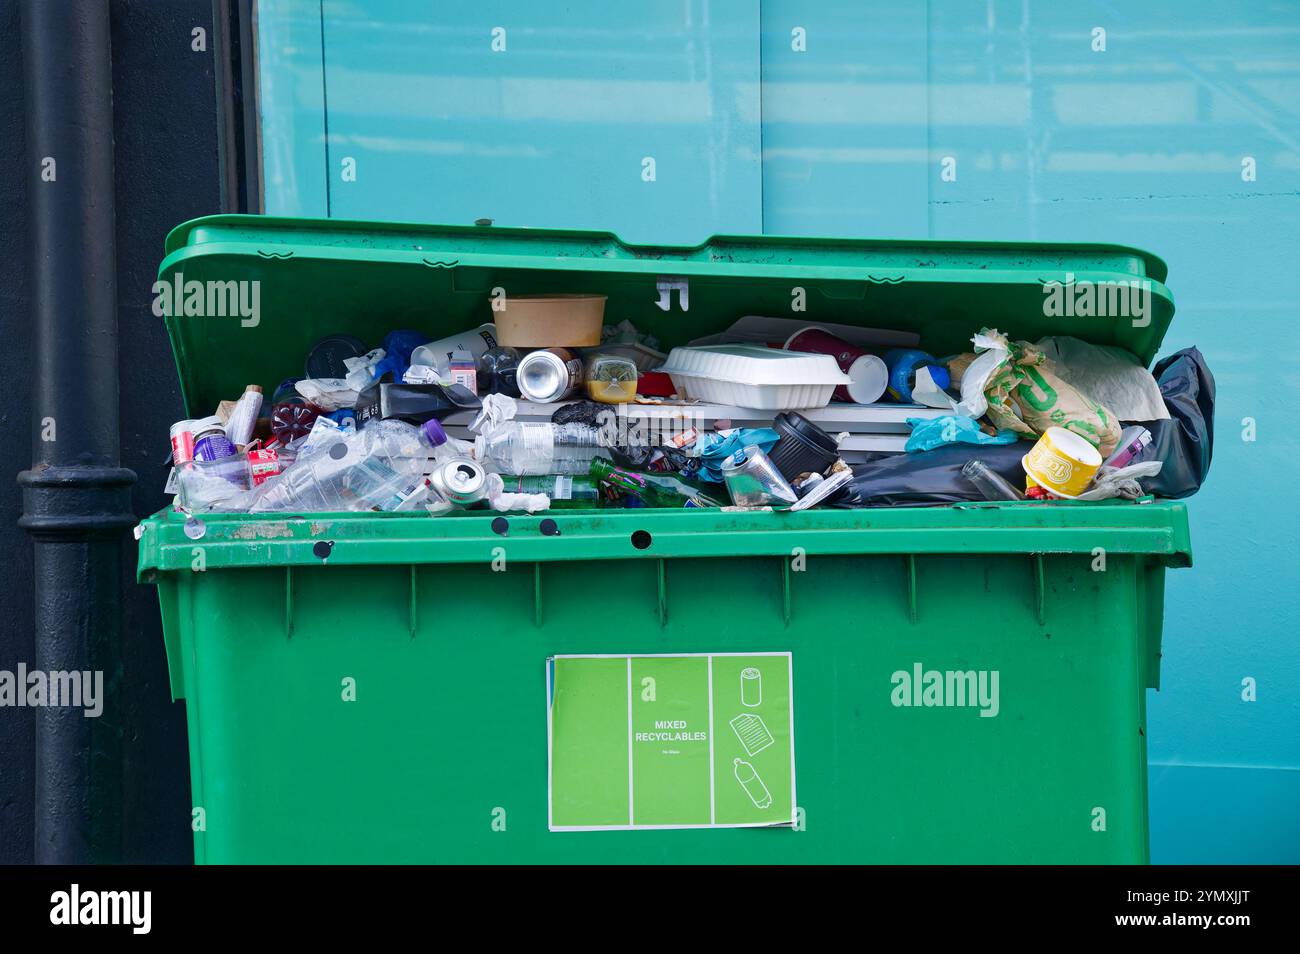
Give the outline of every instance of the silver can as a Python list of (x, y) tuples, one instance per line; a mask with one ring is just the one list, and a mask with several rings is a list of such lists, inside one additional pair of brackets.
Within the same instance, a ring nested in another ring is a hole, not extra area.
[(517, 387), (524, 399), (539, 403), (554, 403), (571, 396), (582, 384), (583, 363), (581, 357), (568, 349), (556, 347), (530, 352), (519, 362), (516, 374)]
[(430, 482), (435, 490), (446, 500), (459, 506), (469, 506), (484, 499), (487, 491), (487, 480), (486, 473), (480, 465), (468, 457), (462, 457), (447, 461), (437, 466), (429, 476)]

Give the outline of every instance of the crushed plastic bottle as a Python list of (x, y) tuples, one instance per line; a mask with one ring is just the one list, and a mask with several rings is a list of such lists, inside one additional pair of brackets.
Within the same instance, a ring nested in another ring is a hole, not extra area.
[(399, 421), (383, 422), (359, 431), (323, 426), (320, 419), (291, 467), (255, 490), (247, 508), (250, 513), (290, 511), (390, 511), (398, 509), (419, 485), (430, 465), (430, 448), (414, 427)]
[(600, 454), (600, 431), (596, 427), (578, 423), (561, 424), (522, 422), (511, 420), (490, 427), (475, 439), (474, 457), (490, 470), (508, 475), (586, 474), (594, 458)]

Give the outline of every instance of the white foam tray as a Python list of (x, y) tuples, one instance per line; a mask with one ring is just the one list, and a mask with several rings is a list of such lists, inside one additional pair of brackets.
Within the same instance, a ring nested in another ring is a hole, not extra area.
[(779, 350), (751, 344), (727, 344), (705, 347), (680, 347), (672, 349), (665, 364), (659, 370), (669, 375), (678, 394), (687, 399), (776, 411), (823, 407), (829, 403), (836, 387), (850, 382), (832, 356)]

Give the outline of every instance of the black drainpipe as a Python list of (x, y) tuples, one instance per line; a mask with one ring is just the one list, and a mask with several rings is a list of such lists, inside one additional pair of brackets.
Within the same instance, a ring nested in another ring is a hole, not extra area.
[(118, 369), (111, 50), (108, 0), (25, 0), (21, 14), (30, 165), (23, 171), (31, 183), (33, 298), (33, 467), (19, 475), (25, 507), (19, 524), (30, 532), (34, 547), (35, 653), (33, 668), (45, 672), (102, 670), (106, 698), (101, 718), (86, 718), (80, 707), (35, 709), (35, 860), (39, 863), (85, 863), (114, 860), (119, 856), (120, 766), (115, 739), (119, 716), (111, 689), (118, 679), (122, 531), (136, 522), (129, 505), (135, 473), (119, 466)]

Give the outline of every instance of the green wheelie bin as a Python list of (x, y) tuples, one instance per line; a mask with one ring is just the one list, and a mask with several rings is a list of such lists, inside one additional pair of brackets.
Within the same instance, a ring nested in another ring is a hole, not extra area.
[[(1187, 517), (1182, 503), (1147, 501), (1013, 502), (792, 512), (719, 509), (559, 510), (534, 515), (393, 513), (156, 514), (139, 525), (138, 580), (158, 587), (173, 697), (186, 703), (197, 862), (622, 862), (1141, 863), (1148, 860), (1145, 692), (1158, 687), (1165, 568), (1191, 565)], [(722, 330), (742, 315), (784, 315), (824, 322), (915, 331), (932, 354), (959, 353), (983, 325), (1026, 340), (1057, 333), (1124, 347), (1149, 364), (1174, 314), (1161, 260), (1136, 249), (1112, 246), (717, 237), (697, 247), (631, 247), (608, 233), (219, 216), (188, 222), (170, 233), (158, 280), (177, 292), (165, 318), (188, 414), (203, 415), (253, 382), (270, 394), (323, 334), (347, 333), (373, 344), (392, 328), (414, 328), (434, 338), (488, 322), (496, 291), (605, 294), (607, 323), (628, 319), (668, 347)], [(1143, 320), (1051, 317), (1042, 306), (1046, 282), (1140, 282), (1151, 294)], [(217, 314), (185, 301), (230, 281), (257, 288), (258, 313)], [(664, 282), (689, 296), (661, 305)]]

